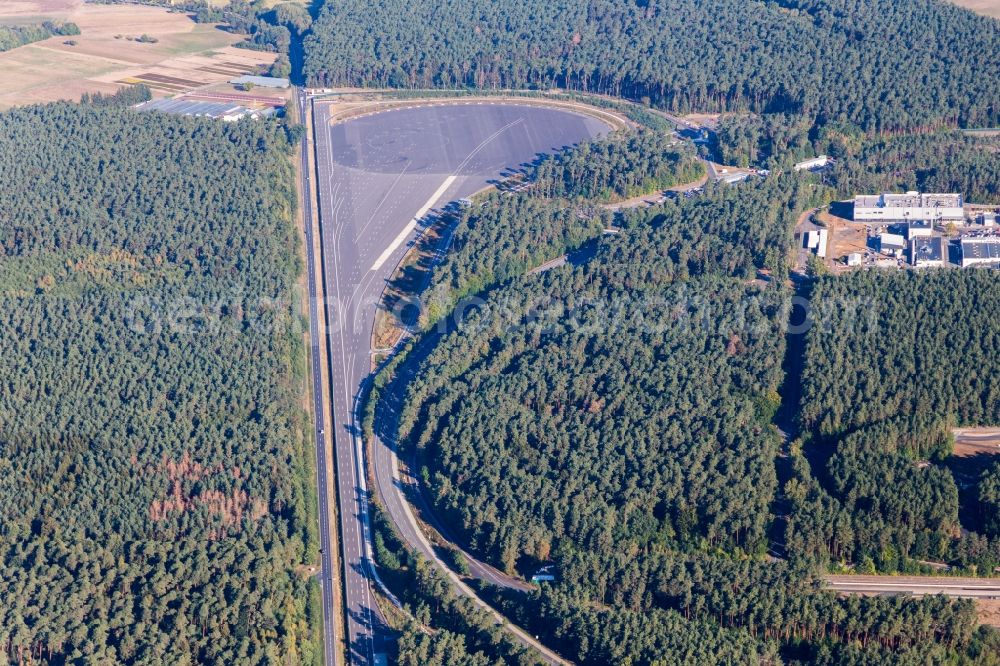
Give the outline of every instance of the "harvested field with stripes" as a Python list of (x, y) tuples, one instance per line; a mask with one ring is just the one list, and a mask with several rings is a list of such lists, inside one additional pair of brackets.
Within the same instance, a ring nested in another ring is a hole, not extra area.
[[(224, 84), (230, 79), (266, 68), (275, 58), (274, 54), (234, 48), (242, 37), (224, 31), (213, 25), (197, 24), (186, 15), (157, 8), (128, 5), (84, 5), (82, 0), (14, 0), (9, 4), (0, 1), (0, 22), (23, 23), (53, 19), (76, 22), (82, 34), (73, 38), (55, 37), (0, 54), (0, 68), (4, 73), (0, 88), (0, 108), (63, 99), (77, 100), (85, 92), (113, 92), (124, 85), (146, 83), (157, 98), (209, 88), (216, 92), (233, 91)], [(156, 41), (137, 41), (144, 34)]]

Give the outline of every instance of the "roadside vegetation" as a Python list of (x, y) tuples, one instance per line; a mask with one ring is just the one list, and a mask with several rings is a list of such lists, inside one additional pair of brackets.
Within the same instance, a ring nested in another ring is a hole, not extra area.
[(299, 265), (295, 244), (291, 143), (278, 123), (221, 123), (157, 114), (136, 114), (111, 104), (29, 106), (0, 114), (0, 177), (5, 195), (0, 217), (0, 436), (0, 650), (11, 663), (316, 663), (320, 656), (308, 623), (317, 623), (315, 589), (302, 572), (316, 554), (311, 452), (298, 384), (304, 351), (291, 297)]
[(495, 621), (492, 615), (466, 597), (457, 595), (446, 576), (434, 566), (409, 550), (399, 538), (386, 515), (377, 505), (373, 505), (372, 518), (376, 558), (383, 578), (397, 592), (408, 617), (398, 629), (400, 633), (394, 662), (403, 666), (490, 666), (497, 663), (536, 666), (542, 664), (531, 651), (513, 640)]

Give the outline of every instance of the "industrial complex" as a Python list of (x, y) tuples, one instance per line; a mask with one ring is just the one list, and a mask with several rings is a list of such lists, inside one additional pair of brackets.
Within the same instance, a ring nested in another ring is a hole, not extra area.
[(960, 193), (924, 193), (911, 191), (901, 194), (885, 193), (874, 195), (858, 195), (841, 205), (854, 205), (850, 218), (829, 214), (803, 230), (804, 249), (813, 252), (820, 259), (838, 260), (832, 265), (848, 268), (872, 267), (893, 268), (908, 266), (915, 268), (957, 266), (965, 267), (984, 266), (1000, 268), (1000, 237), (999, 233), (1000, 207), (967, 203)]
[(880, 222), (916, 220), (946, 221), (948, 220), (959, 221), (965, 218), (962, 195), (958, 194), (931, 194), (912, 191), (902, 194), (858, 195), (854, 200), (854, 220), (859, 221), (876, 221)]

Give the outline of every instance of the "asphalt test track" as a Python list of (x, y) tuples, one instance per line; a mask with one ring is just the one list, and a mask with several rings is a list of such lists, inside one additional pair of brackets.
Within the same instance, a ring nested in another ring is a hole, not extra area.
[(330, 125), (328, 104), (316, 101), (314, 108), (318, 185), (331, 383), (338, 502), (341, 512), (340, 536), (343, 558), (348, 657), (353, 664), (373, 664), (385, 651), (386, 629), (374, 603), (368, 560), (369, 534), (365, 467), (354, 421), (357, 394), (370, 369), (370, 336), (377, 305), (385, 283), (412, 239), (417, 213), (475, 193), (507, 170), (608, 131), (608, 126), (595, 118), (563, 110), (510, 103), (461, 103), (414, 107), (380, 112)]

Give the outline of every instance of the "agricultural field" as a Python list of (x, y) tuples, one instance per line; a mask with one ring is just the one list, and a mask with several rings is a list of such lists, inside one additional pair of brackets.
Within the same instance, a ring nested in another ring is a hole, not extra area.
[(1000, 18), (1000, 0), (951, 0), (958, 5), (967, 8), (980, 14)]
[[(0, 89), (0, 109), (18, 105), (67, 99), (76, 100), (85, 92), (113, 92), (124, 85), (142, 82), (148, 84), (157, 98), (225, 82), (234, 77), (271, 63), (276, 55), (232, 47), (243, 37), (220, 30), (217, 26), (197, 24), (186, 15), (150, 7), (83, 4), (82, 0), (14, 0), (0, 3), (0, 23), (32, 23), (50, 19), (75, 22), (82, 34), (71, 38), (59, 36), (0, 53), (0, 69), (4, 74)], [(136, 41), (145, 34), (150, 41)]]

